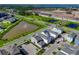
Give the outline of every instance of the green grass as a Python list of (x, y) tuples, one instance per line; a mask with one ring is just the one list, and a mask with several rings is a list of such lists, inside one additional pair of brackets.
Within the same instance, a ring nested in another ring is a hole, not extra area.
[[(47, 17), (40, 16), (34, 15), (29, 15), (31, 16), (26, 16), (24, 17), (27, 22), (31, 22), (30, 23), (39, 25), (41, 28), (41, 25), (46, 26), (46, 23), (55, 24), (59, 24), (60, 28), (62, 26), (63, 27), (67, 27), (68, 24), (79, 24), (79, 22), (75, 22), (67, 21), (63, 21), (58, 19)], [(55, 22), (50, 23), (52, 22), (47, 22), (50, 20), (59, 20)], [(79, 26), (76, 28), (72, 28), (70, 29), (79, 30)], [(20, 16), (19, 14), (18, 16)], [(22, 17), (22, 16), (21, 15), (21, 17)], [(28, 21), (28, 19), (29, 19), (29, 20)], [(68, 26), (68, 28), (69, 28), (69, 27)]]
[[(18, 22), (17, 22), (13, 25), (10, 26), (6, 29), (8, 30), (4, 32), (1, 36), (2, 36), (6, 33), (12, 28), (15, 26), (21, 21), (25, 21), (31, 24), (37, 25), (39, 28), (34, 31), (30, 32), (24, 33), (21, 35), (15, 38), (18, 38), (26, 35), (34, 32), (38, 30), (39, 29), (46, 27), (48, 26), (45, 24), (58, 24), (63, 27), (64, 27), (66, 31), (75, 30), (79, 30), (79, 27), (75, 29), (74, 29), (64, 26), (71, 23), (75, 23), (77, 22), (72, 22), (68, 21), (64, 22), (60, 20), (48, 17), (37, 16), (35, 15), (26, 16), (16, 15), (15, 17), (21, 20)], [(15, 39), (10, 39), (12, 40), (0, 40), (0, 47), (4, 45), (6, 44), (4, 43), (7, 43)], [(59, 20), (57, 22), (53, 22), (53, 23), (48, 22), (48, 20), (54, 20), (52, 19), (57, 20)], [(42, 54), (40, 52), (37, 54)], [(78, 22), (77, 24), (79, 24)], [(16, 25), (16, 23), (17, 23), (17, 24)]]
[[(65, 22), (67, 23), (63, 26), (67, 27), (67, 25), (72, 24), (78, 24), (79, 25), (79, 24), (79, 23), (73, 22)], [(72, 28), (68, 27), (68, 28), (76, 30), (79, 30), (79, 27), (78, 25), (78, 27), (74, 28)]]
[(14, 41), (12, 40), (4, 40), (0, 39), (0, 47), (5, 46), (5, 44), (11, 41)]
[(45, 51), (45, 49), (42, 49), (35, 54), (39, 55), (42, 55)]
[(11, 41), (13, 41), (13, 40), (23, 36), (27, 35), (36, 31), (39, 29), (46, 27), (48, 26), (44, 25), (47, 23), (43, 21), (39, 21), (38, 19), (33, 20), (35, 19), (31, 20), (24, 16), (16, 15), (15, 17), (20, 19), (20, 20), (11, 25), (1, 34), (0, 38), (4, 37), (2, 36), (6, 34), (4, 33), (6, 33), (11, 29), (18, 24), (20, 23), (18, 22), (24, 21), (28, 22), (28, 23), (37, 25), (39, 27), (37, 29), (31, 32), (23, 33), (22, 35), (18, 36), (15, 38), (7, 40), (8, 39), (3, 40), (5, 39), (2, 40), (1, 38), (0, 43), (0, 47), (4, 46), (5, 44)]

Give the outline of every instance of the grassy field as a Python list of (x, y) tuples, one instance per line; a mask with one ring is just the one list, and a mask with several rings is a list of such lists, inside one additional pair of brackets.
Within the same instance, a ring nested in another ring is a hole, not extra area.
[[(33, 15), (27, 16), (16, 15), (15, 17), (21, 20), (17, 22), (17, 24), (15, 23), (14, 25), (10, 26), (11, 28), (7, 29), (9, 30), (4, 33), (4, 34), (10, 30), (12, 28), (17, 25), (19, 22), (24, 21), (31, 24), (37, 25), (39, 28), (37, 30), (48, 26), (46, 25), (50, 23), (51, 24), (57, 24), (61, 27), (63, 27), (67, 30), (66, 31), (70, 30), (68, 31), (73, 30), (79, 30), (79, 27), (72, 29), (74, 28), (70, 28), (65, 25), (73, 23), (75, 24), (79, 24), (79, 23), (67, 21), (61, 21), (61, 20), (48, 17), (45, 17)], [(14, 40), (14, 39), (10, 40), (0, 40), (0, 46), (2, 46), (6, 43), (11, 41)], [(28, 32), (24, 34), (23, 34), (19, 37), (24, 36), (31, 33), (35, 32), (36, 30), (35, 31), (28, 33)], [(52, 22), (52, 23), (47, 21), (49, 21), (50, 20), (58, 20), (56, 22)], [(18, 36), (17, 38), (19, 38)]]
[(26, 32), (31, 33), (33, 31), (34, 31), (39, 28), (38, 26), (31, 24), (28, 23), (24, 21), (21, 22), (17, 25), (14, 27), (1, 38), (5, 40), (6, 38), (7, 40), (16, 38), (18, 35), (18, 37), (23, 34), (24, 36), (24, 33), (28, 33)]
[[(39, 27), (35, 30), (31, 32), (27, 32), (19, 36), (20, 37), (16, 36), (18, 37), (14, 39), (16, 39), (23, 36), (27, 35), (36, 31), (42, 28), (47, 27), (46, 24), (46, 22), (40, 20), (40, 22), (37, 18), (35, 19), (32, 18), (32, 19), (28, 17), (18, 15), (14, 16), (20, 20), (16, 22), (12, 25), (10, 26), (6, 29), (6, 31), (0, 36), (2, 37), (8, 32), (15, 26), (17, 25), (22, 21), (24, 21), (30, 24), (33, 24), (38, 26)], [(5, 40), (0, 39), (0, 47), (4, 46), (5, 44), (9, 42), (15, 40), (13, 39), (9, 40), (5, 39)]]
[[(79, 30), (79, 26), (77, 27), (75, 28), (71, 28), (67, 27), (67, 25), (72, 24), (78, 24), (79, 25), (79, 23), (79, 22), (74, 22), (62, 20), (57, 19), (48, 17), (37, 16), (35, 15), (30, 15), (32, 16), (28, 16), (26, 17), (31, 18), (38, 21), (42, 21), (53, 24), (57, 24), (61, 27), (62, 25), (62, 27), (66, 27), (73, 30)], [(47, 22), (50, 20), (58, 20), (55, 22)], [(41, 23), (42, 25), (42, 22)]]

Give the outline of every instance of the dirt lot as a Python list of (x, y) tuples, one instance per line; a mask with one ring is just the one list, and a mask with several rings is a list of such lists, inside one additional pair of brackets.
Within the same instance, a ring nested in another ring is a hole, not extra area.
[(4, 35), (2, 39), (11, 39), (17, 37), (17, 36), (22, 34), (26, 32), (29, 32), (33, 31), (38, 28), (36, 25), (30, 24), (23, 21), (24, 22), (21, 22), (16, 26), (9, 31), (9, 32)]

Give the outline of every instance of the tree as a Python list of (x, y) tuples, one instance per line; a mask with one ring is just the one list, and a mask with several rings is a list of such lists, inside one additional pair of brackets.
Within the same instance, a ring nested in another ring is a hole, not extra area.
[(61, 50), (61, 48), (59, 47), (56, 49)]
[(5, 20), (1, 22), (3, 23), (2, 24), (4, 28), (7, 28), (10, 24), (11, 26), (11, 22), (6, 20)]
[(51, 52), (55, 55), (58, 53), (54, 51), (55, 52)]

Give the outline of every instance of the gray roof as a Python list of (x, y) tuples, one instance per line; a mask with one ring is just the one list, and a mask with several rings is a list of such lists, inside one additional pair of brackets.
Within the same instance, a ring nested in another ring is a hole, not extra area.
[(79, 55), (79, 51), (78, 49), (75, 53), (75, 55)]
[(58, 55), (66, 55), (64, 53), (60, 52), (59, 51)]
[(4, 19), (5, 18), (0, 18), (0, 21), (3, 21)]
[(38, 35), (42, 38), (46, 38), (44, 39), (48, 40), (47, 36), (43, 35), (44, 34), (40, 34)]
[(48, 31), (56, 35), (57, 35), (59, 34), (53, 31), (49, 30)]
[(77, 35), (75, 39), (79, 40), (79, 35)]
[(44, 41), (41, 41), (37, 43), (42, 47), (44, 47), (46, 45)]
[(62, 51), (66, 52), (68, 54), (72, 54), (74, 50), (70, 50), (72, 49), (65, 47), (67, 48), (62, 49)]
[(20, 51), (16, 45), (12, 45), (7, 47), (7, 51), (12, 55), (14, 55), (20, 53)]
[(15, 22), (16, 20), (16, 19), (12, 17), (13, 18), (6, 19), (11, 22)]
[[(65, 45), (65, 47), (60, 51), (62, 51), (66, 52), (64, 54), (66, 53), (70, 55), (73, 54), (75, 54), (77, 50), (77, 48), (73, 46)], [(64, 52), (62, 52), (62, 53), (63, 53)]]
[(44, 40), (39, 36), (34, 36), (34, 37), (37, 41), (38, 42)]
[(46, 30), (42, 31), (48, 36), (50, 36), (49, 30), (48, 29)]
[(5, 49), (1, 49), (0, 51), (0, 55), (8, 55), (8, 53)]
[(43, 38), (47, 40), (52, 40), (50, 41), (54, 40), (54, 37), (50, 37), (52, 36), (48, 37), (42, 34), (39, 34), (40, 37)]
[(68, 36), (74, 38), (77, 34), (73, 32), (68, 35)]
[[(41, 34), (39, 32), (38, 35), (35, 35), (34, 38), (36, 38), (37, 42), (42, 47), (45, 45), (45, 43), (41, 37)], [(39, 36), (38, 36), (39, 35)]]

